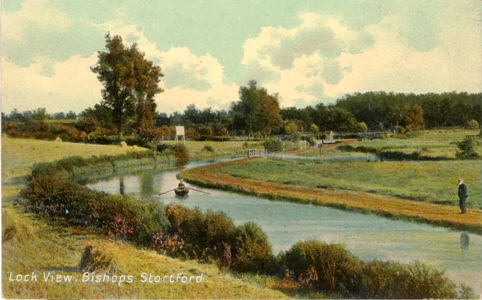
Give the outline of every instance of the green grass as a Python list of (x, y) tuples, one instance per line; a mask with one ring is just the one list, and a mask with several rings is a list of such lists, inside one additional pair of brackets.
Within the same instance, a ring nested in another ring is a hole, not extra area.
[[(214, 265), (202, 264), (192, 261), (182, 261), (158, 254), (151, 250), (140, 248), (112, 237), (103, 237), (84, 230), (68, 227), (61, 222), (45, 220), (24, 211), (14, 200), (23, 187), (23, 179), (28, 176), (34, 163), (49, 162), (72, 156), (80, 156), (85, 158), (102, 155), (118, 155), (136, 151), (145, 151), (142, 148), (68, 143), (27, 139), (14, 139), (2, 137), (2, 252), (2, 295), (7, 298), (205, 298), (282, 298), (287, 296), (264, 283), (246, 279), (249, 275), (240, 279), (225, 271), (221, 271)], [(115, 259), (117, 270), (115, 275), (135, 275), (135, 283), (120, 286), (110, 283), (82, 283), (82, 273), (75, 269), (87, 244), (106, 252)], [(196, 275), (201, 273), (207, 276), (204, 284), (145, 284), (140, 282), (140, 275), (145, 272), (159, 274), (177, 274)], [(71, 275), (78, 280), (73, 283), (43, 283), (43, 272), (55, 272), (62, 275)], [(34, 272), (40, 274), (38, 282), (9, 282), (10, 271), (16, 274), (30, 274)], [(194, 144), (203, 147), (199, 141)], [(241, 142), (232, 147), (242, 146)], [(304, 296), (295, 292), (296, 297)]]
[(45, 141), (32, 139), (25, 139), (9, 138), (3, 135), (2, 140), (2, 181), (23, 178), (29, 174), (34, 163), (51, 162), (65, 157), (78, 156), (85, 158), (104, 155), (119, 155), (139, 151), (146, 151), (147, 149), (136, 147), (123, 147), (111, 145), (99, 145), (64, 142)]
[[(247, 156), (248, 149), (263, 149), (263, 146), (258, 142), (247, 142), (248, 148), (244, 148), (245, 142), (243, 141), (227, 141), (223, 142), (205, 141), (185, 141), (185, 145), (189, 150), (189, 155), (191, 159), (196, 160), (212, 160), (217, 159), (222, 157), (233, 156)], [(205, 146), (211, 146), (215, 152), (203, 151)], [(178, 142), (172, 141), (164, 141), (161, 143), (173, 145)]]
[(426, 162), (389, 162), (339, 161), (275, 160), (265, 159), (267, 160), (253, 160), (242, 164), (222, 167), (219, 171), (222, 173), (243, 178), (268, 181), (285, 184), (296, 184), (314, 187), (328, 187), (336, 189), (361, 191), (435, 203), (455, 205), (458, 203), (457, 190), (457, 179), (463, 177), (469, 188), (469, 206), (482, 208), (482, 187), (480, 183), (482, 179), (481, 173), (482, 161), (448, 161)]
[[(457, 147), (457, 143), (463, 141), (467, 135), (477, 135), (480, 130), (472, 130), (450, 129), (448, 130), (436, 130), (422, 131), (417, 133), (415, 137), (406, 139), (394, 138), (358, 142), (355, 146), (364, 146), (379, 149), (389, 149), (393, 151), (400, 151), (406, 153), (411, 153), (415, 151), (420, 151), (423, 155), (436, 157), (437, 156), (444, 156), (450, 158), (455, 158), (455, 154), (458, 149)], [(482, 154), (482, 145), (479, 145), (476, 150), (480, 154)]]
[[(414, 133), (412, 137), (408, 138), (402, 135), (397, 138), (395, 134), (393, 137), (382, 139), (367, 140), (359, 141), (351, 145), (354, 147), (358, 147), (362, 146), (372, 148), (377, 150), (396, 151), (408, 154), (415, 152), (418, 152), (421, 156), (430, 157), (443, 157), (451, 159), (454, 159), (458, 149), (457, 144), (465, 139), (467, 135), (479, 135), (479, 130), (446, 129), (444, 130), (427, 130)], [(319, 150), (312, 150), (302, 154), (302, 156), (319, 156)], [(479, 143), (475, 150), (478, 154), (482, 155), (482, 143)], [(325, 156), (330, 155), (330, 153), (324, 153)]]

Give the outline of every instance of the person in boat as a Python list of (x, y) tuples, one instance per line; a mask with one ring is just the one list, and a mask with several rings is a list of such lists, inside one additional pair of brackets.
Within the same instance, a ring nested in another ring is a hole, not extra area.
[(175, 194), (179, 196), (184, 196), (188, 194), (189, 193), (189, 189), (184, 185), (185, 184), (181, 182), (178, 184), (178, 188), (175, 189)]

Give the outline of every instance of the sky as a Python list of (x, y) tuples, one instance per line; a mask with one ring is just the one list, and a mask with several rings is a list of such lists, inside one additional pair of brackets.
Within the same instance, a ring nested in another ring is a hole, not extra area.
[(482, 92), (482, 0), (438, 0), (360, 0), (356, 1), (298, 0), (188, 0), (178, 1), (168, 0), (1, 0), (2, 58), (2, 111), (8, 113), (15, 109), (22, 111), (44, 108), (50, 113), (74, 111), (78, 113), (101, 102), (102, 85), (90, 69), (98, 60), (98, 51), (105, 51), (105, 34), (120, 35), (127, 46), (136, 43), (148, 60), (161, 67), (164, 76), (159, 84), (165, 91), (156, 96), (157, 110), (164, 113), (182, 112), (192, 103), (199, 109), (229, 109), (232, 102), (239, 100), (239, 88), (254, 79), (271, 94), (278, 94), (281, 107), (304, 107), (320, 103), (329, 104), (349, 93), (376, 91), (404, 93)]

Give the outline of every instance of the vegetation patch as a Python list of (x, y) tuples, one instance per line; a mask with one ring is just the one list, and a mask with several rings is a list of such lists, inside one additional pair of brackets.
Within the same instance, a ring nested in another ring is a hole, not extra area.
[(447, 279), (443, 272), (422, 263), (404, 264), (374, 261), (365, 263), (356, 258), (341, 245), (335, 244), (328, 244), (312, 240), (297, 243), (289, 250), (279, 255), (280, 263), (286, 271), (285, 277), (301, 285), (312, 287), (343, 297), (354, 297), (378, 299), (445, 298), (457, 298), (456, 285)]

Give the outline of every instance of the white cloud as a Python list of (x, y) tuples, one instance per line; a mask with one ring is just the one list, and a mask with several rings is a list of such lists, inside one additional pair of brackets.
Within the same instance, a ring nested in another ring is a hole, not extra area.
[(83, 58), (79, 56), (74, 56), (64, 62), (59, 62), (53, 65), (54, 73), (51, 77), (40, 75), (46, 63), (52, 63), (48, 60), (44, 60), (39, 56), (36, 62), (28, 67), (20, 67), (15, 64), (2, 59), (2, 111), (7, 113), (15, 108), (22, 111), (35, 109), (39, 107), (46, 108), (49, 113), (74, 111), (79, 112), (99, 102), (101, 97), (100, 92), (102, 88), (94, 73), (91, 72), (89, 67), (95, 64), (97, 60), (96, 54), (88, 58)]
[[(458, 21), (445, 19), (449, 25), (445, 24), (440, 24), (439, 36), (433, 36), (434, 40), (441, 41), (428, 51), (419, 51), (409, 44), (404, 35), (402, 19), (395, 14), (384, 17), (380, 23), (370, 26), (367, 30), (375, 36), (376, 42), (374, 48), (358, 54), (344, 53), (339, 58), (340, 64), (349, 71), (345, 72), (342, 80), (337, 85), (327, 86), (326, 91), (327, 96), (337, 97), (347, 93), (374, 91), (380, 91), (410, 93), (425, 93), (432, 92), (439, 93), (455, 91), (480, 92), (482, 87), (482, 75), (480, 71), (482, 64), (480, 42), (474, 44), (474, 40), (480, 40), (480, 32), (477, 36), (476, 30), (472, 30), (474, 24), (470, 20), (470, 14), (465, 18)], [(453, 30), (453, 24), (458, 24)]]
[[(332, 17), (309, 13), (300, 15), (301, 24), (293, 29), (265, 27), (258, 36), (247, 39), (243, 47), (245, 51), (243, 61), (245, 65), (260, 63), (267, 69), (277, 72), (279, 80), (262, 85), (271, 93), (280, 93), (282, 106), (288, 106), (303, 102), (313, 104), (330, 101), (348, 93), (372, 91), (380, 91), (410, 93), (446, 92), (455, 91), (480, 92), (482, 88), (482, 75), (480, 71), (482, 66), (482, 36), (476, 7), (461, 6), (454, 3), (450, 3), (441, 10), (440, 22), (432, 22), (429, 28), (419, 28), (427, 33), (414, 33), (410, 25), (413, 19), (396, 10), (386, 16), (378, 23), (355, 30), (349, 29)], [(419, 46), (413, 43), (418, 38), (432, 32), (436, 33), (429, 42)]]
[(8, 42), (23, 43), (24, 41), (24, 34), (28, 31), (30, 27), (38, 28), (52, 29), (64, 31), (69, 28), (71, 23), (68, 15), (57, 7), (45, 0), (26, 0), (22, 5), (22, 9), (12, 14), (2, 14), (2, 33), (4, 41)]
[(237, 94), (239, 87), (235, 85), (222, 85), (211, 88), (209, 91), (200, 91), (193, 89), (184, 89), (177, 87), (167, 90), (156, 97), (156, 101), (158, 104), (158, 109), (162, 112), (171, 113), (175, 111), (183, 112), (189, 104), (195, 104), (196, 108), (201, 109), (210, 107), (215, 110), (222, 109), (228, 109), (231, 102), (237, 99)]

